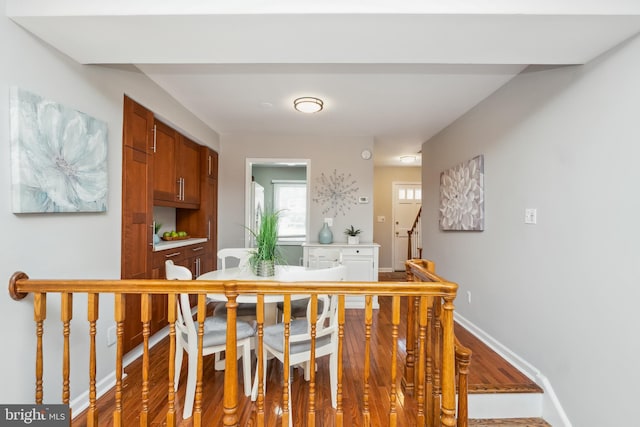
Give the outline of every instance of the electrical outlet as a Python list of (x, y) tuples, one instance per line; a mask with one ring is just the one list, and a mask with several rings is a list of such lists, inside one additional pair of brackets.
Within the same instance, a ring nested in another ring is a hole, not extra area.
[(116, 326), (113, 326), (109, 328), (107, 332), (107, 346), (113, 346), (116, 342)]

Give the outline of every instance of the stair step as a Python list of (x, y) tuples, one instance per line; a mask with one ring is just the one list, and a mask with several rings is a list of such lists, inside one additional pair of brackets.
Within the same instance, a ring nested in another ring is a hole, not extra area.
[(552, 426), (541, 418), (501, 418), (497, 419), (469, 419), (469, 427), (491, 427), (495, 426), (510, 427), (550, 427)]

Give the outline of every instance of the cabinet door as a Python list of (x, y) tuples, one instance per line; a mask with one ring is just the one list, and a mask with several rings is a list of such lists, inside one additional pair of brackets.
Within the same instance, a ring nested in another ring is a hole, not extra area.
[[(152, 258), (152, 227), (153, 223), (151, 178), (153, 166), (150, 152), (153, 138), (153, 113), (125, 96), (124, 103), (123, 132), (122, 198), (121, 275), (122, 279), (145, 279), (151, 274)], [(142, 341), (142, 326), (140, 320), (140, 295), (125, 295), (124, 353), (128, 352)]]
[(170, 206), (174, 206), (178, 200), (179, 188), (179, 182), (176, 173), (176, 161), (178, 141), (178, 133), (168, 126), (163, 123), (155, 120), (155, 135), (153, 160), (154, 164), (153, 182), (154, 198), (155, 202), (168, 202)]
[(346, 281), (374, 281), (373, 272), (373, 261), (371, 257), (343, 256), (342, 262), (347, 268), (346, 277)]
[(180, 152), (179, 152), (177, 165), (178, 173), (178, 179), (182, 180), (181, 184), (182, 186), (180, 193), (182, 203), (187, 204), (200, 205), (200, 146), (194, 142), (187, 139), (181, 136)]

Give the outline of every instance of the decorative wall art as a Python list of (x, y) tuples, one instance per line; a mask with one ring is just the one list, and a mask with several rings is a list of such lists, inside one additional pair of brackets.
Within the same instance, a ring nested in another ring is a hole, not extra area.
[(88, 115), (13, 86), (10, 95), (11, 154), (13, 213), (83, 212), (104, 212), (107, 208), (108, 177), (107, 172), (107, 124)]
[(484, 156), (480, 155), (460, 164), (441, 173), (440, 178), (440, 230), (480, 231), (484, 230)]
[(335, 168), (332, 174), (326, 176), (324, 172), (317, 179), (317, 183), (315, 187), (315, 197), (311, 200), (323, 206), (322, 214), (331, 213), (331, 216), (335, 217), (339, 214), (345, 215), (352, 207), (358, 203), (357, 196), (359, 189), (356, 181), (349, 172), (348, 176), (343, 173), (338, 174)]

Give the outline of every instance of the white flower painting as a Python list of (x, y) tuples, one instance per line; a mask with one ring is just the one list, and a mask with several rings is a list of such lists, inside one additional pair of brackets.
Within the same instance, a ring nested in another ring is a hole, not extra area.
[(441, 173), (440, 180), (440, 230), (459, 230), (480, 231), (484, 230), (484, 165), (483, 156), (481, 155), (460, 164)]
[(69, 108), (24, 90), (13, 87), (10, 93), (10, 107), (13, 213), (83, 212), (106, 212), (108, 183), (107, 168), (107, 124), (83, 113)]

